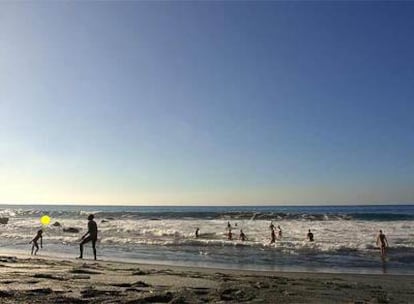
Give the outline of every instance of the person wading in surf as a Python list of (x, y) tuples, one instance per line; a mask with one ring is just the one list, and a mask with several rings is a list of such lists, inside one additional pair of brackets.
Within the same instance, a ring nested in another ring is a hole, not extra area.
[(280, 226), (280, 225), (277, 226), (278, 230), (278, 238), (281, 239), (282, 237), (282, 230)]
[(379, 230), (379, 234), (376, 241), (377, 246), (380, 246), (381, 250), (381, 254), (382, 258), (385, 258), (386, 254), (386, 249), (389, 245), (388, 246), (388, 241), (385, 235), (386, 234), (383, 234), (382, 230)]
[(245, 234), (242, 229), (240, 229), (240, 233), (239, 238), (241, 241), (245, 241), (247, 239)]
[(271, 229), (271, 243), (270, 241), (271, 245), (273, 242), (274, 244), (276, 240), (276, 236), (275, 229), (273, 226)]
[(308, 232), (307, 237), (310, 242), (313, 242), (314, 241), (314, 237), (313, 234), (309, 228)]

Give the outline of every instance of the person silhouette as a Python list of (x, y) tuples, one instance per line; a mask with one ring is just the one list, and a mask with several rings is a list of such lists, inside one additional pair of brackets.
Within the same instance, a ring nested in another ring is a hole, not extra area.
[(383, 259), (385, 258), (386, 254), (386, 249), (389, 245), (388, 246), (388, 241), (385, 235), (386, 234), (383, 234), (382, 230), (379, 230), (379, 234), (376, 241), (377, 246), (380, 246), (381, 250), (381, 255)]
[(310, 242), (313, 242), (314, 240), (314, 236), (310, 229), (308, 231), (307, 237)]
[(240, 229), (240, 233), (239, 238), (241, 241), (245, 241), (247, 239), (245, 234), (242, 229)]
[(228, 240), (232, 240), (232, 232), (230, 228), (228, 231), (228, 232), (227, 236)]
[[(43, 232), (41, 228), (37, 233), (35, 237), (31, 240), (29, 244), (32, 243), (33, 243), (31, 251), (31, 255), (36, 255), (39, 249), (38, 241), (40, 238), (40, 244), (41, 248), (43, 248), (42, 241), (42, 234)], [(34, 249), (34, 248), (36, 248), (35, 252)]]
[(275, 229), (274, 226), (271, 228), (271, 243), (270, 241), (271, 245), (273, 243), (275, 243), (276, 239)]
[(88, 217), (88, 231), (82, 236), (80, 246), (80, 254), (79, 259), (83, 258), (83, 245), (89, 242), (92, 242), (92, 246), (94, 255), (94, 260), (96, 260), (96, 244), (98, 232), (97, 223), (93, 220), (95, 215), (91, 214)]

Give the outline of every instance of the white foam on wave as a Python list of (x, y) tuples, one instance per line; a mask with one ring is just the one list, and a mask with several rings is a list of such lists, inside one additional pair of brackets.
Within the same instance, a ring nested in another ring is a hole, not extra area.
[[(97, 220), (100, 233), (99, 238), (102, 243), (113, 244), (123, 246), (131, 246), (141, 244), (149, 244), (182, 246), (228, 246), (241, 245), (237, 239), (241, 228), (247, 236), (248, 240), (242, 244), (246, 246), (272, 248), (291, 254), (297, 254), (309, 251), (318, 251), (322, 252), (354, 250), (364, 252), (369, 252), (376, 248), (375, 242), (379, 229), (383, 230), (387, 236), (391, 247), (397, 247), (414, 248), (412, 229), (414, 225), (413, 221), (388, 221), (382, 222), (355, 220), (312, 221), (294, 220), (282, 220), (273, 224), (280, 225), (283, 231), (283, 238), (270, 246), (270, 238), (269, 221), (261, 220), (240, 220), (231, 223), (233, 227), (233, 241), (227, 241), (226, 236), (227, 220), (188, 219), (184, 220), (172, 219), (155, 221), (148, 219), (139, 220), (131, 219), (110, 220), (102, 223), (98, 217)], [(87, 222), (83, 219), (65, 219), (52, 219), (52, 223), (58, 220), (63, 227), (45, 226), (44, 239), (50, 242), (61, 243), (77, 243), (81, 234), (85, 233)], [(26, 241), (34, 237), (37, 231), (41, 226), (38, 218), (18, 217), (12, 217), (7, 225), (3, 225), (0, 231), (0, 241), (17, 242)], [(315, 239), (315, 243), (310, 243), (305, 240), (308, 229), (312, 230)], [(62, 228), (73, 227), (80, 229), (80, 234), (65, 233)], [(195, 239), (195, 230), (198, 226), (200, 230), (200, 237)]]

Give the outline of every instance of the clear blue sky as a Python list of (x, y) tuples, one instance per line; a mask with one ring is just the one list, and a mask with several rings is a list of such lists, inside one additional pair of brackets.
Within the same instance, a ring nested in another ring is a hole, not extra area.
[(335, 204), (414, 203), (414, 2), (408, 2), (194, 2), (58, 2), (0, 2), (0, 203), (184, 204)]

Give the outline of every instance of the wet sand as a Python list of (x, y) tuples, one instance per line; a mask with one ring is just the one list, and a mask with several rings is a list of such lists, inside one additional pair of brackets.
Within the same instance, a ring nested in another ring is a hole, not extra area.
[(378, 275), (281, 272), (266, 272), (229, 270), (189, 267), (175, 267), (169, 266), (86, 260), (19, 257), (0, 255), (0, 303), (207, 303), (376, 303), (414, 303), (414, 275)]

